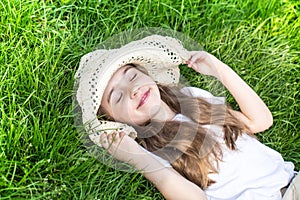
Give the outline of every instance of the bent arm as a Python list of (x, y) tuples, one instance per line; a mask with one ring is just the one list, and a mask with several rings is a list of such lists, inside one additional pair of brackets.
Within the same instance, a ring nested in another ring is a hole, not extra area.
[(257, 133), (265, 130), (269, 128), (273, 123), (273, 119), (272, 115), (270, 111), (266, 105), (258, 95), (254, 92), (252, 88), (241, 79), (232, 69), (222, 62), (218, 60), (216, 60), (218, 68), (217, 67), (219, 76), (218, 78), (222, 83), (229, 91), (233, 96), (238, 104), (241, 110), (241, 112), (234, 111), (236, 116), (247, 124), (249, 128), (252, 133)]
[(175, 170), (171, 167), (165, 167), (158, 161), (149, 154), (145, 155), (136, 156), (131, 162), (136, 168), (142, 172), (147, 179), (153, 183), (166, 199), (179, 200), (185, 199), (194, 200), (206, 200), (205, 193), (198, 186), (186, 179), (182, 176)]
[[(234, 114), (247, 125), (252, 133), (257, 133), (263, 131), (267, 129), (272, 125), (273, 121), (272, 115), (270, 111), (266, 105), (259, 96), (255, 93), (251, 87), (247, 84), (228, 66), (214, 56), (206, 52), (199, 52), (206, 55), (202, 56), (202, 60), (207, 59), (205, 65), (210, 67), (210, 71), (208, 75), (211, 75), (215, 77), (227, 88), (234, 98), (238, 104), (240, 108), (241, 112), (233, 111), (233, 115)], [(199, 70), (201, 70), (200, 68), (196, 68)], [(193, 55), (191, 59), (193, 59)], [(193, 67), (196, 71), (197, 70)]]
[(156, 159), (153, 155), (143, 150), (141, 146), (135, 141), (123, 132), (118, 133), (109, 134), (103, 133), (100, 137), (101, 146), (108, 150), (109, 153), (119, 160), (127, 163), (135, 167), (135, 169), (139, 171), (150, 181), (155, 184), (157, 188), (163, 195), (167, 199), (173, 199), (177, 200), (187, 199), (191, 200), (195, 199), (200, 200), (206, 200), (205, 195), (201, 188), (186, 179), (178, 173), (171, 167), (167, 167)]

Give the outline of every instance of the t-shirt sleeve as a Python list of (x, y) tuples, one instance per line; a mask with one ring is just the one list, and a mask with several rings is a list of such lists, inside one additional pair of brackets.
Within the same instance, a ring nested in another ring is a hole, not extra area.
[(196, 97), (200, 97), (204, 99), (208, 102), (212, 104), (225, 104), (225, 97), (217, 97), (213, 95), (209, 92), (205, 90), (195, 87), (185, 87), (181, 89), (181, 92), (189, 96)]

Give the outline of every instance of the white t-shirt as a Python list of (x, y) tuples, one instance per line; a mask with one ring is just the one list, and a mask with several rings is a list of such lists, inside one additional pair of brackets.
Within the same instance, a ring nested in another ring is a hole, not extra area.
[[(280, 189), (289, 183), (294, 174), (294, 165), (290, 162), (285, 162), (279, 153), (261, 143), (256, 139), (246, 134), (239, 136), (236, 142), (237, 150), (231, 151), (233, 150), (228, 149), (223, 139), (223, 132), (221, 127), (213, 125), (209, 125), (207, 126), (203, 126), (209, 129), (214, 133), (222, 148), (223, 154), (222, 160), (219, 164), (218, 168), (219, 172), (216, 174), (209, 174), (209, 177), (216, 182), (210, 186), (204, 191), (209, 200), (278, 200), (282, 199)], [(182, 92), (188, 95), (196, 97), (202, 97), (213, 104), (225, 104), (225, 98), (221, 97), (215, 97), (210, 93), (202, 89), (191, 87), (182, 88)], [(172, 120), (185, 121), (189, 121), (190, 119), (178, 113)], [(170, 165), (167, 161), (156, 156), (165, 166), (169, 167)]]

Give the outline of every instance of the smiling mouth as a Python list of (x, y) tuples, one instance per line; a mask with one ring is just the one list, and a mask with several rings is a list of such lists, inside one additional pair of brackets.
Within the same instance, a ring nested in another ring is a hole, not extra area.
[(139, 104), (137, 108), (137, 109), (143, 105), (145, 104), (149, 97), (150, 92), (150, 88), (149, 90), (145, 92), (142, 96)]

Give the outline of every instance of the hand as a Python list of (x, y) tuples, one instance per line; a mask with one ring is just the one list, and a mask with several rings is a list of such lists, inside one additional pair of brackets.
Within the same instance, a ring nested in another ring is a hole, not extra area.
[(118, 132), (116, 131), (110, 134), (104, 133), (100, 136), (100, 142), (103, 148), (107, 149), (110, 154), (115, 158), (118, 160), (129, 163), (129, 164), (133, 164), (132, 162), (135, 156), (141, 152), (141, 149), (138, 143), (133, 139), (127, 135), (123, 132)]
[(197, 72), (201, 73), (201, 74), (213, 76), (217, 78), (219, 77), (218, 74), (217, 68), (218, 62), (220, 62), (217, 58), (210, 54), (204, 51), (191, 51), (191, 56), (189, 60), (185, 63), (189, 66), (188, 67), (192, 68)]

